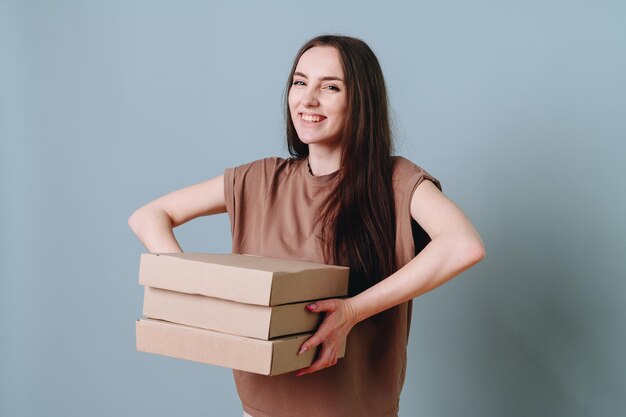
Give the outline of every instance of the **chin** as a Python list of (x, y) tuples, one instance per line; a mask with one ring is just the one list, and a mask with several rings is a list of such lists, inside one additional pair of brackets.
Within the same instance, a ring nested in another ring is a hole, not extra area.
[(303, 135), (297, 134), (300, 141), (306, 144), (319, 144), (323, 143), (326, 144), (337, 143), (340, 141), (335, 137), (331, 136), (307, 135)]
[(326, 143), (328, 141), (324, 138), (306, 138), (299, 137), (300, 141), (307, 145), (314, 144), (322, 143)]
[(301, 135), (298, 131), (298, 137), (300, 140), (302, 142), (306, 144), (313, 143), (319, 140), (319, 138), (313, 136), (313, 137), (309, 135)]
[(319, 142), (320, 140), (316, 138), (312, 138), (299, 136), (300, 141), (308, 145), (309, 144), (311, 144)]

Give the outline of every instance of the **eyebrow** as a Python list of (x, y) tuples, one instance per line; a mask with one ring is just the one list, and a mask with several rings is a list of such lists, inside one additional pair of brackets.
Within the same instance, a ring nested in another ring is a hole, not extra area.
[[(335, 76), (325, 76), (320, 78), (321, 81), (339, 81), (343, 82), (344, 81), (340, 78)], [(306, 78), (308, 78), (304, 73), (300, 72), (294, 72), (293, 76), (300, 76)]]

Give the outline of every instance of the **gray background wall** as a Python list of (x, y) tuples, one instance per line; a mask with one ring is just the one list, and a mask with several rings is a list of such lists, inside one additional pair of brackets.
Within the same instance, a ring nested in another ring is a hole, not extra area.
[[(139, 353), (134, 348), (134, 320), (141, 315), (142, 292), (137, 283), (138, 258), (143, 248), (125, 224), (133, 209), (164, 193), (221, 174), (224, 168), (271, 155), (284, 155), (281, 98), (292, 56), (306, 39), (323, 32), (338, 32), (364, 38), (377, 53), (387, 78), (400, 152), (441, 178), (446, 194), (462, 207), (481, 231), (489, 253), (482, 264), (415, 302), (407, 378), (401, 401), (401, 416), (623, 416), (626, 412), (626, 293), (624, 255), (626, 247), (626, 196), (623, 177), (625, 154), (626, 4), (620, 1), (513, 1), (317, 2), (21, 1), (0, 0), (0, 416), (239, 416), (241, 411), (229, 370)], [(194, 221), (176, 230), (185, 251), (228, 252), (230, 247), (228, 218), (221, 215)]]

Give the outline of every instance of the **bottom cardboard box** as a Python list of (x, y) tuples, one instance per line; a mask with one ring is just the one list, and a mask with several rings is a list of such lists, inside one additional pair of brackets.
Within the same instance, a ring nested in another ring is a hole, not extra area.
[[(144, 318), (136, 321), (136, 336), (137, 350), (157, 354), (236, 369), (266, 375), (277, 375), (297, 370), (308, 366), (314, 361), (316, 349), (311, 350), (299, 356), (297, 354), (300, 347), (312, 333), (281, 337), (271, 340), (263, 340), (221, 333), (209, 330), (157, 320)], [(345, 343), (339, 355), (341, 358), (345, 353)]]

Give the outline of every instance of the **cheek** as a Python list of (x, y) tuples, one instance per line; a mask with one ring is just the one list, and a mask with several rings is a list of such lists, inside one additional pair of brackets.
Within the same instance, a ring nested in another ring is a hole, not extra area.
[(297, 94), (297, 93), (292, 90), (291, 89), (288, 95), (288, 102), (290, 113), (294, 114), (293, 113), (293, 112), (297, 106), (298, 101)]
[(295, 106), (290, 100), (288, 104), (289, 106), (289, 113), (293, 122), (295, 122), (296, 113), (295, 115), (294, 111), (295, 113)]
[(337, 106), (336, 110), (335, 108), (336, 119), (342, 124), (344, 123), (347, 115), (346, 114), (346, 107), (342, 105), (343, 106)]
[(338, 117), (343, 120), (345, 117), (347, 110), (347, 106), (346, 101), (347, 100), (344, 99), (340, 100), (336, 100), (334, 108), (334, 112), (337, 116)]

